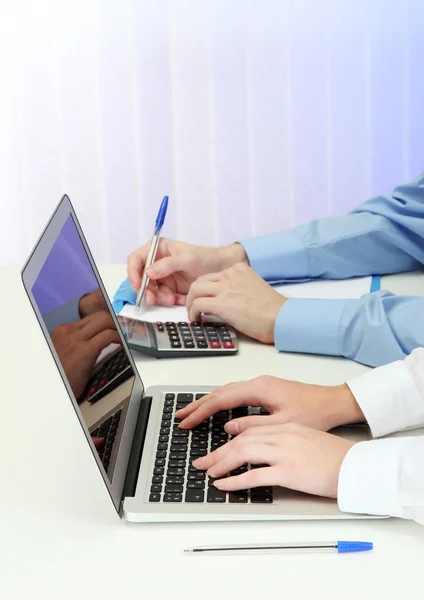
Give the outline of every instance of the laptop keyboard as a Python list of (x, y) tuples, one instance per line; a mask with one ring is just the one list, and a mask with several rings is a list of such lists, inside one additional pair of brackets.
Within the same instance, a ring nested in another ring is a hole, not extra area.
[[(206, 394), (168, 393), (165, 398), (149, 497), (149, 502), (170, 502), (179, 503), (183, 502), (212, 503), (272, 503), (272, 487), (263, 487), (233, 492), (226, 492), (219, 490), (212, 485), (214, 480), (203, 471), (198, 470), (191, 464), (195, 459), (222, 446), (231, 438), (224, 430), (225, 423), (233, 418), (249, 415), (247, 406), (217, 413), (190, 431), (178, 429), (178, 421), (174, 416), (175, 411), (202, 397)], [(229, 474), (238, 475), (250, 469), (265, 466), (263, 465), (243, 465)], [(262, 410), (262, 414), (268, 414)]]
[(95, 430), (90, 433), (92, 437), (104, 438), (104, 442), (102, 446), (98, 451), (99, 456), (106, 472), (108, 471), (112, 450), (122, 413), (122, 409), (120, 409), (103, 422)]

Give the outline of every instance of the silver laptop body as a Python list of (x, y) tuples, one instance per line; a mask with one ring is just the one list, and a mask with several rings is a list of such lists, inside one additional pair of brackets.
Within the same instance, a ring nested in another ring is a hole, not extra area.
[[(276, 488), (220, 495), (204, 474), (197, 476), (191, 465), (193, 452), (210, 451), (213, 435), (222, 443), (223, 418), (212, 420), (189, 433), (179, 447), (174, 433), (176, 426), (173, 414), (177, 407), (213, 390), (214, 386), (154, 386), (145, 390), (69, 198), (64, 196), (49, 221), (22, 270), (23, 283), (87, 439), (93, 458), (97, 464), (115, 508), (124, 519), (135, 522), (327, 519), (349, 519), (365, 517), (339, 512), (336, 501)], [(361, 425), (342, 429), (341, 435), (357, 440), (368, 439), (368, 429)]]

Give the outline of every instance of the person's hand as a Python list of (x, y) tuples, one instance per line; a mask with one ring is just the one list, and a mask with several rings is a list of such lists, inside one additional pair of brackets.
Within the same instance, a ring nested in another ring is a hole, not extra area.
[(365, 418), (349, 387), (345, 384), (338, 386), (322, 386), (302, 383), (269, 376), (262, 376), (248, 381), (228, 384), (220, 388), (176, 412), (176, 417), (182, 420), (179, 426), (184, 429), (193, 428), (204, 420), (217, 412), (246, 405), (265, 408), (271, 415), (253, 415), (234, 419), (225, 424), (226, 433), (236, 435), (253, 426), (273, 425), (294, 422), (325, 431), (344, 424), (363, 421)]
[(278, 293), (245, 263), (239, 263), (218, 273), (212, 273), (202, 276), (193, 283), (187, 297), (187, 308), (190, 321), (198, 321), (202, 313), (215, 315), (234, 327), (241, 332), (264, 343), (270, 344), (274, 342), (274, 326), (280, 309), (287, 299)]
[[(185, 305), (186, 297), (192, 283), (200, 276), (215, 271), (219, 271), (239, 262), (249, 262), (243, 247), (237, 243), (227, 247), (213, 248), (193, 245), (164, 238), (160, 238), (155, 263), (146, 271), (150, 279), (145, 298), (149, 304), (170, 305)], [(141, 280), (150, 246), (150, 241), (129, 255), (127, 263), (127, 271), (129, 280), (134, 290), (139, 291), (141, 284)]]
[[(311, 494), (333, 498), (337, 497), (338, 482), (341, 465), (348, 451), (356, 443), (337, 436), (312, 429), (296, 424), (252, 427), (213, 452), (194, 461), (194, 466), (199, 469), (206, 470), (210, 476), (217, 479), (213, 484), (220, 490), (230, 491), (265, 486), (279, 486)], [(270, 465), (250, 470), (240, 475), (219, 479), (246, 463)]]
[(102, 293), (100, 289), (98, 289), (83, 295), (80, 299), (78, 307), (81, 318), (88, 316), (97, 312), (104, 311), (108, 311), (108, 309)]
[(75, 322), (58, 326), (53, 330), (51, 338), (75, 397), (79, 399), (83, 392), (91, 375), (96, 361), (102, 350), (112, 343), (122, 343), (110, 314), (104, 311), (100, 311)]

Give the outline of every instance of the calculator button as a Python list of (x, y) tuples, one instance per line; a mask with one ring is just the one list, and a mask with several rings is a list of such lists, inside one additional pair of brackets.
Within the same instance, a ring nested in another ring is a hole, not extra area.
[(230, 341), (223, 341), (223, 347), (226, 348), (234, 348), (234, 344)]
[(197, 340), (197, 347), (200, 348), (208, 348), (208, 345), (206, 341), (201, 341)]
[(210, 341), (210, 347), (214, 349), (221, 348), (221, 343), (218, 341)]
[(187, 348), (193, 348), (195, 347), (193, 341), (184, 341), (184, 347)]
[(171, 340), (171, 347), (174, 348), (181, 348), (182, 346), (181, 342), (178, 340)]
[(201, 325), (201, 323), (199, 322), (191, 322), (191, 325), (194, 327), (200, 327)]

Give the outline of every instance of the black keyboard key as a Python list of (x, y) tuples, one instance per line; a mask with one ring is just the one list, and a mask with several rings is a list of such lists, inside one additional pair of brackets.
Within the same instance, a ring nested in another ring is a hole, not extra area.
[(174, 400), (172, 399), (165, 399), (164, 404), (164, 406), (173, 406), (174, 404)]
[(202, 432), (194, 431), (192, 434), (192, 441), (207, 440), (208, 440), (208, 435), (206, 432)]
[(268, 415), (270, 414), (268, 410), (262, 407), (260, 409), (260, 415)]
[(209, 423), (204, 423), (206, 424), (201, 424), (192, 429), (193, 432), (208, 432), (209, 430)]
[(195, 458), (205, 456), (208, 452), (206, 448), (192, 448), (190, 451), (190, 457)]
[(163, 410), (163, 415), (167, 414), (171, 414), (175, 411), (174, 410), (172, 406), (165, 406)]
[(241, 491), (230, 492), (229, 495), (229, 502), (232, 503), (247, 503), (248, 498), (247, 491), (248, 490), (239, 490)]
[(191, 448), (207, 448), (208, 443), (207, 440), (193, 440), (191, 444)]
[(173, 435), (171, 439), (171, 444), (175, 446), (187, 446), (188, 443), (188, 439), (185, 437), (181, 437), (175, 436)]
[(183, 491), (183, 485), (181, 484), (167, 484), (165, 487), (165, 493), (182, 493)]
[(170, 428), (171, 426), (171, 418), (167, 419), (162, 419), (161, 424), (161, 428)]
[(251, 503), (272, 503), (273, 501), (272, 495), (268, 494), (269, 495), (257, 495), (251, 494)]
[(185, 496), (185, 502), (203, 502), (204, 500), (204, 491), (199, 489), (187, 489)]
[(183, 445), (177, 444), (171, 444), (170, 451), (171, 452), (186, 452), (187, 450), (187, 444)]
[(159, 475), (154, 475), (152, 478), (152, 483), (157, 483), (162, 484), (163, 480), (163, 476)]
[(152, 484), (150, 489), (151, 493), (160, 493), (162, 490), (162, 485), (160, 484)]
[(163, 475), (164, 471), (164, 467), (155, 467), (153, 471), (154, 475)]
[(185, 468), (174, 468), (168, 467), (167, 474), (167, 476), (183, 476), (185, 473)]
[(184, 459), (182, 460), (170, 460), (168, 464), (168, 467), (171, 468), (181, 468), (185, 467), (186, 463), (186, 460)]
[(179, 429), (175, 429), (177, 430), (174, 430), (172, 436), (172, 437), (173, 442), (175, 438), (188, 438), (189, 434), (188, 430)]
[(165, 495), (164, 493), (163, 501), (166, 502), (182, 502), (182, 494), (180, 493), (166, 493)]
[(151, 493), (149, 497), (149, 502), (160, 502), (160, 494), (155, 493)]
[(189, 472), (187, 477), (188, 481), (201, 480), (205, 480), (205, 472), (196, 470), (196, 472)]
[(111, 425), (113, 417), (109, 417), (104, 423), (102, 423), (99, 429), (99, 436), (102, 437), (108, 430), (110, 425)]
[(164, 444), (165, 448), (167, 448), (167, 443), (169, 439), (169, 434), (161, 434), (159, 437), (159, 444)]
[(169, 460), (185, 460), (187, 457), (187, 451), (183, 451), (185, 452), (170, 452), (169, 456)]
[(165, 464), (165, 459), (163, 458), (156, 458), (155, 462), (155, 466), (158, 467), (163, 467)]
[(247, 405), (246, 407), (238, 407), (232, 410), (232, 418), (236, 418), (248, 416), (249, 413)]
[(165, 400), (175, 400), (175, 394), (173, 393), (166, 393), (165, 398)]
[(164, 435), (169, 436), (170, 432), (170, 428), (168, 427), (166, 428), (161, 428), (160, 431), (160, 435)]
[(163, 442), (159, 442), (158, 445), (158, 451), (166, 451), (168, 447), (168, 444)]
[(213, 486), (208, 487), (207, 499), (207, 503), (225, 503), (226, 501), (226, 492), (219, 490)]
[(187, 452), (171, 452), (169, 458), (170, 461), (179, 460), (185, 460), (187, 455)]
[(193, 400), (193, 394), (189, 393), (179, 393), (177, 396), (177, 402), (187, 404), (192, 402)]
[(187, 483), (187, 489), (204, 489), (205, 485), (205, 481), (201, 480), (189, 480)]
[(178, 484), (183, 484), (184, 482), (184, 476), (168, 476), (166, 479), (166, 484), (173, 484), (171, 485)]
[(188, 470), (189, 473), (205, 473), (205, 470), (200, 470), (195, 467), (194, 466), (193, 464), (189, 463)]

